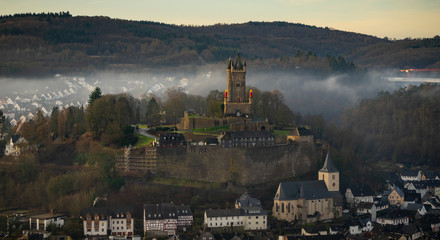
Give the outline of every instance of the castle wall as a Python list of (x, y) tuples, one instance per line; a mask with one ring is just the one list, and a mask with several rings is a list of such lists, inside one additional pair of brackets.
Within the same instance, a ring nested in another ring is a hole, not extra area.
[(227, 115), (232, 115), (236, 116), (237, 109), (239, 109), (242, 115), (250, 115), (252, 111), (251, 110), (251, 103), (247, 102), (225, 102), (224, 109), (224, 114)]
[(294, 145), (279, 145), (270, 147), (252, 148), (237, 148), (225, 149), (218, 146), (188, 146), (188, 148), (158, 148), (157, 153), (157, 168), (156, 173), (160, 176), (190, 179), (194, 180), (218, 182), (225, 182), (231, 180), (231, 175), (233, 175), (238, 184), (246, 185), (251, 184), (256, 184), (299, 175), (304, 174), (316, 168), (319, 157), (315, 144), (304, 144)]

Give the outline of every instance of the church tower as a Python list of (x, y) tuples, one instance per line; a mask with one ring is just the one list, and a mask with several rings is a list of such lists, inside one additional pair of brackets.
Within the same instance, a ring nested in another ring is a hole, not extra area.
[(251, 116), (251, 108), (252, 90), (250, 91), (248, 99), (246, 92), (246, 61), (243, 62), (239, 53), (238, 53), (234, 60), (229, 59), (227, 69), (227, 90), (225, 91), (224, 104), (224, 114), (227, 116)]
[(329, 153), (328, 153), (325, 160), (324, 165), (319, 171), (318, 174), (318, 179), (324, 181), (327, 187), (328, 191), (339, 191), (339, 172), (335, 167), (330, 157)]

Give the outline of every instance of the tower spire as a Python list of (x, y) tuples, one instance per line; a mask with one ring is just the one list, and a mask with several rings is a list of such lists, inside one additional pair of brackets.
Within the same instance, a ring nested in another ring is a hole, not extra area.
[(334, 165), (329, 153), (328, 152), (323, 166), (321, 170), (319, 171), (322, 172), (338, 172), (338, 171)]

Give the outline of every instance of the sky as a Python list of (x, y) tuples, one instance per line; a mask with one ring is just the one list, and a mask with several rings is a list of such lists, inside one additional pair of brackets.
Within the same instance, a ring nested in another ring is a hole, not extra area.
[(0, 15), (31, 12), (53, 12), (68, 11), (74, 16), (107, 16), (113, 18), (132, 20), (142, 20), (181, 25), (210, 25), (220, 23), (242, 23), (252, 21), (283, 21), (336, 29), (345, 31), (361, 33), (375, 36), (400, 39), (407, 38), (426, 38), (440, 35), (440, 0), (298, 0), (163, 0), (28, 0), (0, 0)]

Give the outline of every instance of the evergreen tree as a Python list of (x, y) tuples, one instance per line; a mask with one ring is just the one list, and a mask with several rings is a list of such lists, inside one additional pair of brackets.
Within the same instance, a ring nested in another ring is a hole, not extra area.
[(102, 93), (101, 89), (98, 87), (96, 87), (89, 96), (89, 98), (88, 102), (90, 105), (97, 99), (101, 97)]

